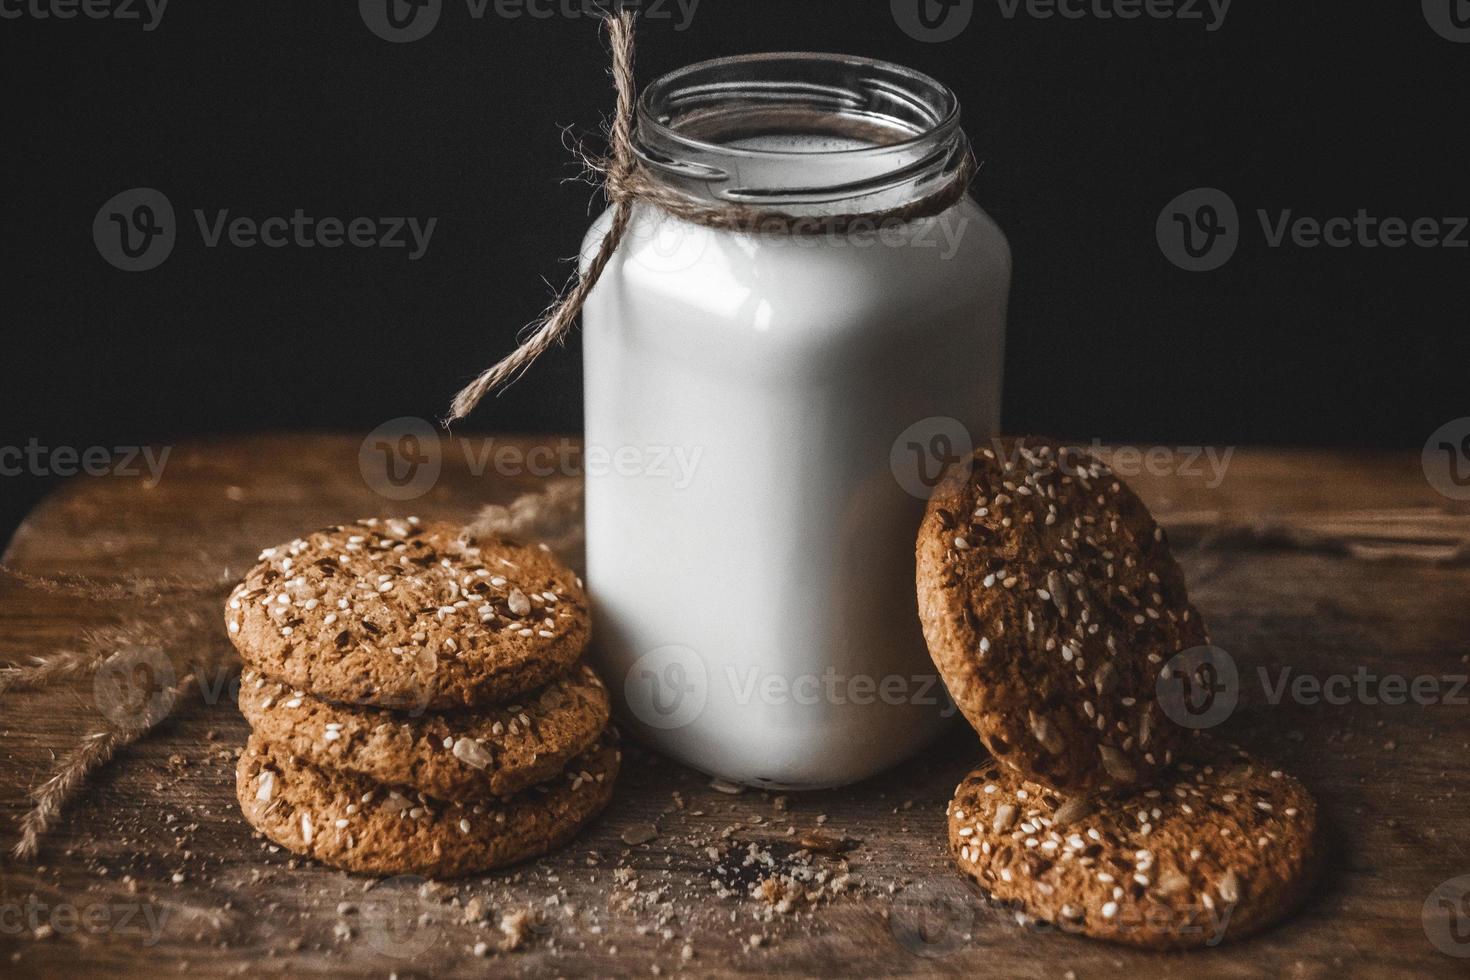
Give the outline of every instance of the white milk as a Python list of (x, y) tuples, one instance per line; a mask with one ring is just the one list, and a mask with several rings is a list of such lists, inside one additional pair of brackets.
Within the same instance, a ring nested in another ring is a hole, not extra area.
[[(913, 452), (931, 447), (933, 433), (967, 435), (977, 445), (997, 432), (1010, 257), (1004, 236), (968, 197), (944, 214), (867, 241), (831, 236), (806, 241), (712, 230), (643, 207), (584, 310), (587, 464), (587, 582), (594, 606), (593, 652), (629, 728), (667, 754), (704, 771), (738, 782), (781, 788), (817, 788), (859, 780), (899, 762), (932, 738), (953, 716), (925, 649), (916, 612), (913, 542), (923, 509)], [(845, 150), (865, 143), (784, 137), (740, 141), (740, 149)], [(594, 252), (610, 220), (605, 213), (586, 236), (584, 257)], [(829, 182), (834, 159), (822, 160)]]

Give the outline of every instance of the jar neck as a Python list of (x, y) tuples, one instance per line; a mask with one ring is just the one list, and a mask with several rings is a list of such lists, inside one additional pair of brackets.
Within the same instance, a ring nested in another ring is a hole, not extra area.
[(928, 196), (954, 177), (969, 152), (955, 94), (932, 78), (894, 64), (847, 56), (805, 53), (784, 53), (743, 56), (699, 63), (661, 77), (644, 91), (638, 105), (634, 150), (649, 174), (702, 203), (743, 205), (803, 216), (898, 208)]

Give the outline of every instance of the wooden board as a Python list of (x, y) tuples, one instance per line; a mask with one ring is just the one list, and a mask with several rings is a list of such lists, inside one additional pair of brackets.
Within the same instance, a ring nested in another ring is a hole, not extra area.
[[(0, 974), (433, 976), (787, 973), (814, 976), (948, 974), (1024, 977), (1467, 976), (1470, 960), (1441, 953), (1425, 933), (1424, 904), (1438, 884), (1470, 871), (1470, 705), (1271, 703), (1258, 676), (1348, 674), (1460, 677), (1470, 670), (1470, 508), (1441, 498), (1426, 482), (1415, 455), (1240, 450), (1219, 482), (1190, 473), (1175, 456), (1174, 473), (1132, 479), (1172, 532), (1199, 604), (1242, 670), (1241, 704), (1221, 730), (1301, 776), (1320, 799), (1330, 825), (1330, 866), (1306, 907), (1288, 923), (1256, 939), (1192, 954), (1147, 954), (1020, 925), (956, 875), (945, 851), (943, 810), (953, 786), (979, 756), (974, 740), (960, 729), (920, 760), (856, 787), (811, 794), (719, 793), (699, 773), (633, 750), (611, 811), (566, 851), (507, 872), (421, 890), (412, 882), (374, 883), (272, 852), (241, 822), (232, 793), (233, 757), (247, 730), (228, 695), (212, 706), (193, 701), (174, 722), (123, 754), (66, 813), (35, 867), (0, 859)], [(388, 509), (359, 475), (357, 438), (283, 435), (177, 446), (157, 487), (114, 476), (73, 481), (43, 503), (17, 533), (5, 562), (30, 574), (237, 576), (263, 547), (319, 526)], [(12, 692), (0, 701), (0, 843), (11, 846), (27, 792), (98, 717), (88, 683), (40, 692)], [(144, 604), (76, 600), (0, 581), (0, 650), (12, 661), (67, 646), (82, 629), (161, 612)], [(739, 865), (750, 844), (786, 868), (804, 835), (857, 841), (845, 857), (818, 855), (810, 864), (828, 880), (848, 873), (842, 892), (782, 914), (743, 892), (755, 871)], [(505, 502), (537, 483), (537, 476), (474, 474), (453, 445), (435, 489), (411, 505), (420, 515), (466, 520), (486, 501)], [(532, 909), (537, 923), (519, 952), (499, 952), (501, 913)], [(1458, 953), (1470, 955), (1470, 902), (1462, 901)], [(465, 921), (472, 898), (487, 912), (487, 925)], [(31, 926), (51, 923), (53, 935), (37, 939)], [(535, 441), (497, 440), (519, 452)]]

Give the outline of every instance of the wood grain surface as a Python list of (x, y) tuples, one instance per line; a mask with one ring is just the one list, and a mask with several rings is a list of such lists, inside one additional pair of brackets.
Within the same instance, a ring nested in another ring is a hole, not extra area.
[[(945, 850), (944, 807), (955, 784), (980, 755), (975, 739), (959, 728), (913, 763), (854, 787), (811, 794), (721, 793), (702, 775), (635, 748), (608, 813), (561, 853), (500, 873), (439, 885), (351, 876), (272, 850), (243, 823), (233, 798), (233, 761), (247, 731), (229, 692), (190, 700), (175, 719), (119, 757), (65, 813), (34, 866), (0, 858), (0, 976), (360, 976), (758, 974), (825, 976), (957, 974), (1010, 977), (1404, 977), (1470, 975), (1470, 887), (1438, 886), (1470, 871), (1470, 691), (1457, 686), (1470, 668), (1470, 506), (1443, 498), (1426, 481), (1417, 455), (1238, 450), (1219, 479), (1206, 463), (1186, 467), (1184, 455), (1130, 479), (1172, 533), (1196, 600), (1241, 671), (1239, 706), (1219, 730), (1300, 776), (1319, 798), (1329, 826), (1328, 865), (1305, 908), (1281, 926), (1248, 941), (1188, 954), (1141, 953), (1021, 924), (957, 875)], [(340, 520), (391, 512), (467, 521), (486, 502), (506, 502), (541, 481), (514, 461), (541, 444), (543, 464), (574, 445), (566, 440), (472, 438), (443, 445), (443, 471), (431, 491), (408, 504), (385, 501), (361, 474), (358, 438), (291, 434), (176, 446), (156, 487), (122, 476), (74, 480), (44, 502), (17, 532), (5, 563), (26, 574), (89, 574), (114, 583), (142, 575), (206, 581), (240, 575), (261, 548)], [(104, 726), (91, 682), (0, 696), (0, 842), (9, 852), (30, 791), (82, 734)], [(12, 577), (0, 580), (0, 658), (14, 662), (71, 646), (84, 630), (196, 606), (217, 621), (213, 599), (92, 601), (35, 589)], [(818, 896), (781, 912), (748, 889), (767, 872), (748, 853), (810, 878)], [(1277, 683), (1304, 675), (1353, 679), (1347, 698), (1271, 697)], [(1437, 703), (1382, 703), (1388, 676), (1437, 678)], [(526, 911), (530, 927), (517, 950), (506, 951), (501, 916)], [(464, 450), (506, 450), (488, 469), (469, 464)], [(204, 630), (193, 643), (227, 654), (220, 630)]]

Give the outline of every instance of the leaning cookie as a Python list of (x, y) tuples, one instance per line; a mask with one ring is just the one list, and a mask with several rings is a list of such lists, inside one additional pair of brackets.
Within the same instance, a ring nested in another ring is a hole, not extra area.
[(950, 847), (961, 869), (999, 899), (1016, 902), (1027, 915), (1090, 937), (1154, 949), (1208, 946), (1254, 933), (1290, 912), (1309, 886), (1317, 851), (1317, 814), (1314, 799), (1296, 779), (1265, 766), (1234, 747), (1200, 738), (1190, 745), (1172, 780), (1155, 789), (1122, 791), (1069, 800), (994, 763), (972, 772), (957, 788), (948, 811)]
[(476, 804), (440, 801), (411, 791), (382, 786), (360, 776), (317, 768), (252, 735), (237, 768), (237, 796), (246, 820), (268, 838), (288, 850), (346, 870), (382, 875), (418, 874), (430, 877), (450, 877), (498, 868), (546, 853), (566, 843), (607, 805), (620, 764), (620, 752), (606, 739), (578, 758), (555, 780), (528, 789), (509, 800)]
[(982, 449), (963, 465), (951, 467), (928, 504), (916, 548), (918, 606), (930, 654), (956, 703), (998, 761), (1034, 780), (1070, 792), (1147, 783), (1170, 764), (1187, 731), (1169, 721), (1158, 702), (1158, 679), (1164, 664), (1177, 653), (1209, 643), (1204, 624), (1188, 598), (1182, 573), (1170, 552), (1163, 532), (1139, 498), (1102, 463), (1081, 450), (1029, 438)]
[(417, 715), (344, 705), (319, 699), (250, 670), (243, 673), (238, 705), (260, 738), (314, 765), (356, 773), (381, 783), (400, 785), (445, 800), (482, 800), (487, 796), (506, 797), (551, 778), (595, 743), (610, 718), (607, 689), (589, 666), (579, 665), (566, 675), (514, 703), (494, 707)]
[(541, 686), (566, 672), (582, 653), (589, 636), (588, 606), (579, 580), (546, 550), (499, 541), (467, 544), (456, 525), (406, 519), (365, 520), (328, 529), (265, 551), (227, 601), (226, 627), (247, 666), (328, 700), (390, 708), (443, 710), (499, 703)]

